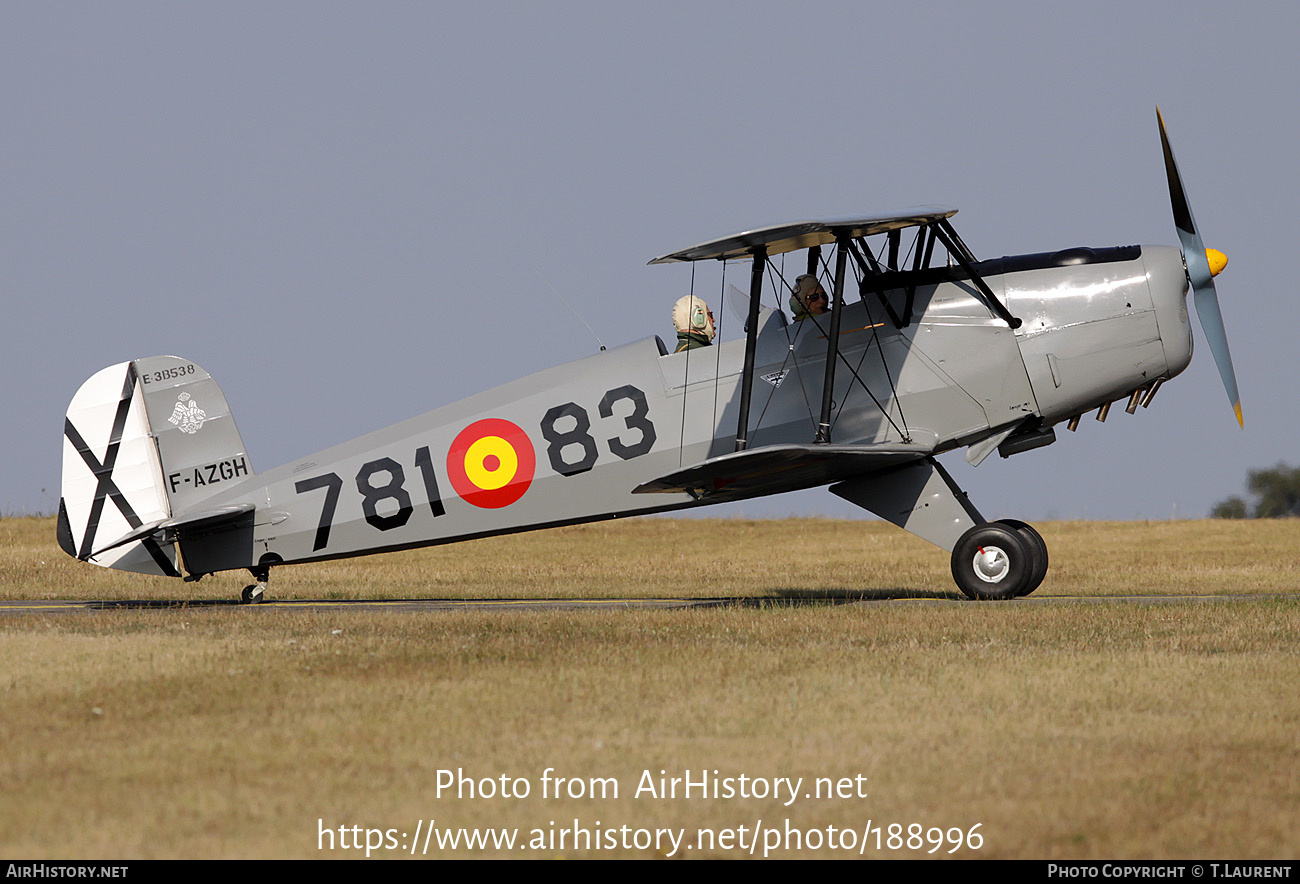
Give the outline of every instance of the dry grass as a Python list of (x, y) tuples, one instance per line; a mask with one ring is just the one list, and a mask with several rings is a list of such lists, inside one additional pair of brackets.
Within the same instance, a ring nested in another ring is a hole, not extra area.
[[(1300, 598), (1295, 579), (1296, 522), (1060, 523), (1041, 526), (1054, 557), (1044, 596), (1183, 595), (1186, 603), (953, 604), (946, 556), (889, 527), (859, 522), (705, 522), (650, 519), (523, 535), (367, 560), (283, 569), (272, 576), (274, 596), (453, 597), (745, 596), (770, 603), (680, 610), (478, 610), (430, 613), (315, 611), (269, 607), (35, 615), (0, 619), (0, 855), (30, 857), (317, 857), (318, 823), (412, 831), (418, 819), (449, 826), (559, 826), (698, 827), (872, 825), (981, 826), (982, 856), (1008, 858), (1156, 857), (1293, 858), (1297, 853)], [(235, 577), (195, 585), (115, 574), (72, 561), (55, 548), (50, 520), (2, 520), (1, 597), (230, 597), (245, 581)], [(633, 797), (640, 775), (717, 769), (722, 776), (806, 777), (867, 776), (865, 799), (658, 799)], [(535, 793), (525, 800), (438, 797), (437, 771), (458, 768), (477, 778), (508, 774), (528, 779)], [(548, 766), (571, 777), (615, 777), (619, 798), (542, 799), (539, 779)], [(931, 602), (834, 604), (851, 595), (929, 597)], [(1203, 603), (1189, 598), (1205, 593), (1279, 596)]]
[[(572, 598), (898, 596), (961, 598), (950, 577), (948, 554), (883, 522), (820, 520), (691, 520), (651, 518), (582, 525), (357, 559), (274, 569), (269, 598)], [(1050, 548), (1052, 568), (1036, 597), (1290, 592), (1300, 586), (1300, 520), (1206, 520), (1138, 523), (1058, 522), (1038, 525)], [(0, 573), (0, 598), (121, 599), (231, 599), (250, 581), (247, 572), (221, 573), (195, 584), (99, 569), (67, 557), (55, 545), (52, 519), (0, 519), (0, 548), (7, 550)]]

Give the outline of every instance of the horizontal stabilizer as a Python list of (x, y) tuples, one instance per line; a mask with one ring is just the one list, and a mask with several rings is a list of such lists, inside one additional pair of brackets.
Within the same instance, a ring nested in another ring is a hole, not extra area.
[(871, 445), (797, 444), (767, 446), (719, 456), (642, 484), (633, 489), (633, 493), (690, 493), (698, 499), (708, 498), (712, 501), (735, 499), (807, 488), (890, 469), (924, 458), (929, 452), (922, 446), (906, 443), (880, 443)]
[(120, 538), (91, 552), (92, 558), (117, 547), (149, 537), (160, 544), (192, 539), (239, 526), (242, 520), (254, 513), (255, 505), (251, 503), (239, 504), (153, 522), (143, 525)]

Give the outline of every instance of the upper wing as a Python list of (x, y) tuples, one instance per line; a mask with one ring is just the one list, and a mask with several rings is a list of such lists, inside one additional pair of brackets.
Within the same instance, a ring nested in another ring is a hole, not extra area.
[(938, 206), (922, 206), (901, 211), (861, 217), (798, 222), (756, 229), (700, 244), (653, 259), (649, 264), (695, 261), (709, 259), (727, 260), (753, 254), (757, 246), (765, 246), (769, 256), (814, 246), (834, 243), (839, 235), (863, 237), (899, 229), (927, 224), (953, 216), (958, 209)]
[(633, 493), (690, 493), (698, 499), (707, 498), (712, 502), (770, 494), (818, 486), (845, 479), (891, 469), (922, 459), (930, 453), (924, 446), (906, 443), (878, 443), (867, 445), (802, 444), (773, 445), (719, 456), (644, 483), (633, 489)]

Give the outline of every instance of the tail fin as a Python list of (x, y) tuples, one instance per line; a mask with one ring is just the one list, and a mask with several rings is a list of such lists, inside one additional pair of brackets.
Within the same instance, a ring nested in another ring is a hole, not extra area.
[(65, 419), (61, 496), (57, 531), (60, 547), (70, 555), (103, 567), (180, 577), (176, 545), (165, 533), (150, 531), (195, 511), (204, 501), (254, 473), (222, 391), (208, 373), (193, 362), (173, 356), (157, 356), (106, 367), (86, 381), (72, 399)]

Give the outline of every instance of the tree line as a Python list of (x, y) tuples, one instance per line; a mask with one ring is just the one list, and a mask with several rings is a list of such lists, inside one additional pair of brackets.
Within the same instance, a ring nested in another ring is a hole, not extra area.
[(1273, 467), (1251, 470), (1247, 474), (1247, 491), (1251, 497), (1250, 501), (1238, 496), (1230, 497), (1217, 503), (1211, 511), (1211, 517), (1236, 519), (1255, 518), (1279, 518), (1300, 516), (1300, 467), (1290, 467), (1282, 462)]

